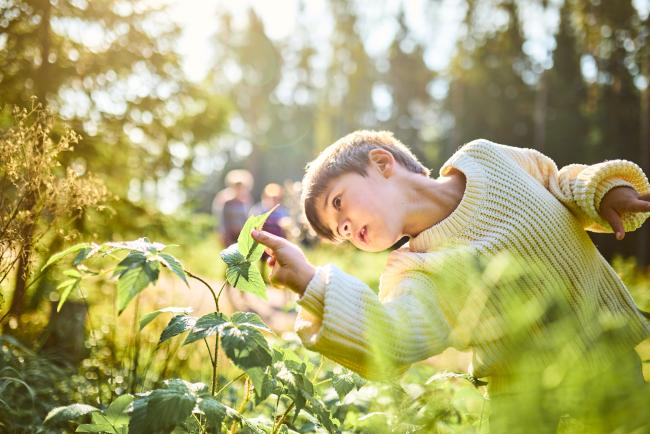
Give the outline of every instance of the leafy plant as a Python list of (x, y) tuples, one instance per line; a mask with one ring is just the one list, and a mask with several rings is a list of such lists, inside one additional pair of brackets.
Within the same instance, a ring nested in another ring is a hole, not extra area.
[[(219, 298), (227, 283), (265, 299), (266, 289), (257, 266), (264, 248), (251, 238), (251, 231), (262, 227), (270, 212), (249, 218), (236, 243), (220, 253), (227, 266), (227, 280), (217, 293), (207, 282), (185, 269), (180, 261), (165, 251), (167, 246), (144, 238), (128, 242), (84, 243), (73, 246), (51, 257), (45, 264), (44, 269), (73, 253), (72, 269), (62, 272), (68, 278), (60, 284), (59, 310), (73, 291), (82, 289), (86, 278), (108, 273), (116, 280), (118, 314), (122, 313), (133, 299), (159, 278), (160, 268), (166, 268), (188, 285), (188, 277), (201, 281), (213, 295), (216, 311), (195, 318), (188, 307), (165, 307), (146, 314), (139, 319), (139, 331), (161, 314), (174, 314), (160, 335), (156, 348), (184, 333), (183, 346), (203, 341), (208, 352), (212, 366), (211, 388), (202, 383), (189, 383), (181, 379), (166, 379), (160, 388), (140, 393), (121, 395), (105, 408), (76, 404), (52, 409), (43, 422), (49, 427), (91, 417), (91, 423), (79, 423), (77, 432), (143, 433), (148, 432), (220, 432), (227, 425), (233, 433), (238, 424), (244, 432), (275, 434), (297, 429), (300, 422), (302, 432), (319, 426), (330, 432), (337, 431), (343, 419), (337, 418), (317, 392), (313, 381), (319, 374), (312, 364), (297, 357), (293, 351), (272, 347), (263, 333), (273, 333), (257, 314), (250, 312), (236, 312), (229, 316), (219, 310)], [(242, 370), (241, 374), (222, 388), (218, 388), (218, 355), (221, 350), (236, 367)], [(349, 373), (324, 380), (331, 383), (340, 398), (362, 383), (357, 375)], [(272, 395), (276, 397), (274, 417), (246, 418), (242, 413), (250, 406), (265, 406)], [(239, 405), (234, 408), (223, 399), (227, 392), (242, 377), (244, 381), (244, 392)], [(116, 265), (107, 271), (92, 271), (86, 263), (96, 257), (116, 258)], [(123, 258), (115, 256), (121, 252), (127, 252)], [(215, 339), (212, 348), (208, 343), (208, 339)]]

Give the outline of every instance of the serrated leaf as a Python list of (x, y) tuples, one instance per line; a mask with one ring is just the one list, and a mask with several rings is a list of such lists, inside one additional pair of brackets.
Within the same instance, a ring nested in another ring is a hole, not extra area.
[(121, 433), (115, 429), (111, 424), (105, 423), (95, 423), (91, 424), (80, 424), (74, 432), (91, 433), (102, 433), (117, 434)]
[(252, 238), (251, 233), (254, 229), (260, 230), (263, 226), (269, 216), (278, 207), (276, 206), (264, 214), (249, 217), (246, 221), (238, 237), (237, 243), (239, 251), (247, 260), (254, 263), (260, 259), (264, 251), (264, 246), (260, 244)]
[(261, 275), (256, 266), (250, 266), (247, 270), (247, 274), (241, 274), (238, 278), (228, 277), (229, 268), (227, 271), (226, 276), (229, 281), (233, 280), (232, 285), (242, 290), (253, 294), (263, 299), (267, 300), (266, 286)]
[(161, 334), (159, 344), (192, 328), (195, 324), (197, 320), (196, 318), (191, 316), (185, 315), (177, 315), (172, 318), (166, 327)]
[(141, 318), (139, 325), (140, 330), (141, 330), (152, 321), (156, 318), (162, 313), (192, 313), (192, 307), (167, 307), (163, 308), (148, 313)]
[(269, 332), (273, 332), (264, 322), (259, 315), (253, 312), (235, 312), (232, 316), (230, 320), (233, 323), (239, 326), (251, 327)]
[(41, 269), (42, 271), (51, 265), (67, 255), (81, 250), (90, 247), (90, 243), (79, 243), (51, 256), (45, 264)]
[(165, 253), (160, 253), (159, 255), (161, 262), (170, 270), (175, 274), (189, 287), (189, 283), (188, 283), (186, 275), (182, 265), (175, 257), (169, 254)]
[(121, 434), (127, 432), (129, 417), (126, 413), (126, 409), (134, 401), (134, 395), (126, 394), (115, 399), (103, 413), (96, 412), (92, 414), (92, 418), (93, 424), (89, 424), (81, 425), (77, 428), (77, 432), (107, 432), (113, 434)]
[(322, 426), (329, 432), (338, 432), (337, 428), (332, 419), (332, 416), (326, 405), (318, 398), (313, 398), (309, 400), (309, 408), (313, 414), (315, 414)]
[(255, 399), (255, 403), (258, 404), (266, 399), (273, 391), (275, 387), (275, 381), (270, 374), (269, 369), (256, 367), (256, 368), (247, 369), (246, 372), (254, 387)]
[(146, 263), (147, 259), (143, 253), (139, 252), (129, 252), (129, 254), (120, 261), (117, 265), (113, 273), (113, 277), (120, 277), (129, 270), (140, 266), (145, 263)]
[(233, 244), (219, 254), (227, 265), (226, 274), (227, 281), (233, 286), (244, 291), (252, 293), (266, 300), (266, 286), (259, 272), (256, 267), (242, 255), (237, 244)]
[(97, 408), (89, 405), (76, 403), (71, 405), (58, 407), (51, 410), (47, 415), (43, 423), (46, 425), (53, 425), (72, 420), (85, 415), (97, 411), (101, 411)]
[(199, 402), (198, 406), (200, 410), (204, 413), (206, 417), (207, 427), (210, 429), (216, 429), (219, 433), (221, 425), (226, 416), (227, 410), (225, 406), (222, 403), (211, 397), (203, 397)]
[(166, 247), (163, 243), (151, 242), (148, 238), (144, 237), (133, 241), (119, 242), (108, 242), (104, 244), (111, 247), (114, 249), (118, 249), (134, 251), (145, 253), (149, 252), (154, 253), (158, 253)]
[(120, 396), (114, 400), (109, 406), (106, 411), (106, 415), (111, 417), (115, 417), (122, 416), (129, 405), (135, 399), (133, 395), (129, 394), (125, 394)]
[(133, 434), (159, 432), (157, 431), (169, 432), (178, 425), (185, 421), (191, 414), (196, 402), (196, 397), (189, 391), (180, 391), (176, 389), (156, 389), (146, 396), (135, 400), (133, 404), (133, 409), (129, 426), (129, 433)]
[(85, 260), (93, 256), (102, 249), (102, 244), (91, 243), (90, 246), (84, 248), (80, 250), (76, 256), (73, 261), (73, 265), (77, 266), (78, 265)]
[(150, 284), (157, 281), (159, 274), (158, 263), (153, 261), (146, 261), (144, 262), (135, 262), (128, 267), (125, 272), (119, 275), (117, 286), (118, 294), (117, 298), (118, 308), (118, 314), (121, 314), (131, 300)]
[(56, 289), (61, 292), (60, 295), (59, 301), (57, 305), (57, 313), (60, 312), (63, 305), (71, 293), (75, 289), (80, 289), (81, 275), (77, 273), (79, 277), (73, 277), (62, 282), (58, 285)]
[(221, 327), (228, 323), (228, 318), (223, 313), (217, 312), (213, 312), (198, 319), (191, 332), (186, 338), (183, 345), (186, 345), (193, 342), (207, 337), (219, 332), (220, 327)]
[(272, 359), (271, 350), (265, 338), (256, 328), (245, 326), (240, 326), (230, 323), (222, 327), (220, 333), (222, 345), (227, 356), (238, 366), (243, 369), (247, 369), (255, 367), (264, 367), (270, 365)]
[(338, 395), (341, 400), (356, 386), (356, 381), (352, 374), (348, 373), (345, 373), (340, 375), (335, 375), (332, 379), (332, 385), (336, 391)]

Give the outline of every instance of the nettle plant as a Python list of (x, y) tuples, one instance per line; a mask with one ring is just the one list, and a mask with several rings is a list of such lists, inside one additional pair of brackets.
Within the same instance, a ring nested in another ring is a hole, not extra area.
[[(235, 312), (229, 317), (219, 309), (220, 294), (228, 284), (266, 299), (266, 288), (256, 264), (263, 254), (263, 247), (251, 238), (251, 231), (262, 227), (270, 212), (249, 218), (241, 232), (237, 242), (221, 252), (221, 257), (227, 266), (226, 281), (217, 292), (204, 280), (185, 269), (179, 260), (164, 250), (169, 247), (143, 238), (135, 241), (78, 244), (51, 257), (43, 269), (75, 253), (71, 268), (62, 273), (68, 277), (58, 287), (60, 295), (57, 311), (65, 303), (72, 291), (81, 289), (84, 279), (99, 274), (88, 266), (90, 260), (100, 257), (116, 258), (116, 265), (109, 270), (117, 282), (117, 308), (120, 315), (132, 300), (146, 288), (157, 282), (161, 268), (166, 268), (188, 285), (188, 277), (199, 280), (212, 294), (216, 311), (198, 318), (190, 315), (189, 308), (167, 307), (145, 314), (140, 320), (140, 331), (162, 313), (175, 314), (162, 332), (156, 349), (169, 340), (185, 333), (184, 346), (203, 341), (213, 367), (210, 387), (202, 383), (192, 383), (179, 379), (165, 379), (160, 388), (141, 393), (120, 395), (106, 409), (79, 403), (52, 409), (43, 422), (50, 427), (72, 423), (89, 414), (93, 423), (78, 424), (76, 432), (138, 433), (175, 432), (219, 433), (226, 428), (231, 432), (280, 433), (324, 430), (335, 433), (345, 417), (336, 404), (362, 383), (360, 377), (350, 372), (328, 373), (329, 377), (316, 383), (320, 371), (311, 361), (298, 358), (294, 352), (270, 345), (263, 332), (273, 333), (257, 314), (250, 312)], [(218, 355), (221, 351), (244, 372), (222, 387), (218, 387)], [(236, 382), (244, 378), (244, 393), (239, 405), (228, 405), (224, 396), (237, 396), (228, 389), (239, 387)], [(316, 391), (315, 385), (330, 383), (338, 395), (325, 401)], [(256, 416), (251, 418), (244, 415), (252, 412)], [(268, 404), (275, 396), (275, 406)], [(208, 339), (214, 341), (211, 349)]]

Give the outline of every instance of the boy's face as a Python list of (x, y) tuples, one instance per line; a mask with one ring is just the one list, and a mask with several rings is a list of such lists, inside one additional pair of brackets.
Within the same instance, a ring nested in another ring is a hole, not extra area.
[(320, 219), (333, 233), (337, 239), (350, 241), (354, 246), (364, 251), (375, 252), (387, 249), (400, 239), (403, 233), (402, 217), (403, 199), (399, 194), (391, 177), (387, 177), (371, 163), (367, 169), (367, 176), (362, 176), (356, 173), (347, 173), (331, 181), (328, 187), (316, 202)]

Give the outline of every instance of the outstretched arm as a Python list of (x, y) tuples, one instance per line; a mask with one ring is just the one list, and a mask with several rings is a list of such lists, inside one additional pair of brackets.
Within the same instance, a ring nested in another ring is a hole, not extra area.
[(622, 160), (611, 160), (592, 165), (570, 164), (559, 169), (551, 158), (534, 149), (512, 147), (485, 141), (498, 150), (513, 158), (515, 162), (541, 183), (579, 219), (586, 230), (597, 232), (615, 232), (618, 239), (622, 239), (626, 231), (633, 231), (640, 227), (650, 214), (650, 185), (646, 176), (638, 165), (630, 161)]
[(410, 364), (441, 352), (447, 347), (450, 328), (436, 301), (435, 293), (418, 276), (406, 277), (401, 281), (400, 296), (385, 303), (364, 283), (331, 265), (315, 268), (312, 277), (303, 289), (304, 279), (295, 277), (310, 270), (303, 262), (307, 262), (299, 248), (288, 241), (264, 232), (253, 232), (253, 237), (269, 248), (269, 264), (273, 266), (271, 281), (286, 286), (302, 295), (299, 301), (300, 308), (295, 328), (305, 346), (368, 378), (391, 378), (406, 370)]

